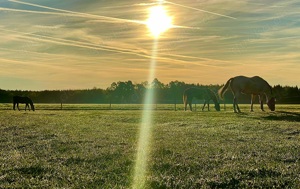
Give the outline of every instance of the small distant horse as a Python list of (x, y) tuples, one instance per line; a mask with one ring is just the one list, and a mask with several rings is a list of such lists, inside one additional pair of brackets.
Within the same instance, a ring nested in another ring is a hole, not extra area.
[[(13, 96), (13, 107), (14, 111), (15, 109), (16, 104), (19, 111), (20, 111), (19, 107), (19, 103), (23, 104), (27, 104), (25, 106), (25, 112), (27, 108), (28, 108), (30, 112), (30, 108), (34, 111), (35, 111), (35, 110), (32, 100), (28, 97)], [(30, 107), (29, 106), (30, 103)]]
[(192, 102), (193, 98), (197, 98), (199, 99), (204, 98), (204, 103), (202, 108), (202, 112), (204, 110), (206, 103), (209, 111), (209, 101), (212, 99), (215, 105), (215, 109), (218, 111), (220, 111), (220, 105), (217, 98), (216, 94), (210, 89), (207, 88), (203, 90), (204, 89), (194, 88), (189, 88), (185, 90), (183, 95), (184, 109), (186, 112), (187, 108), (187, 104), (189, 104), (190, 109), (192, 112)]
[(273, 111), (275, 110), (275, 98), (270, 96), (274, 95), (272, 93), (272, 88), (265, 80), (258, 76), (251, 77), (239, 76), (235, 76), (237, 77), (230, 78), (223, 87), (219, 89), (218, 93), (221, 99), (222, 97), (223, 99), (224, 94), (230, 86), (230, 88), (234, 96), (233, 103), (234, 111), (235, 113), (240, 112), (241, 112), (238, 105), (238, 99), (241, 93), (242, 94), (251, 94), (251, 104), (250, 111), (253, 111), (253, 103), (256, 96), (256, 95), (259, 96), (260, 107), (262, 111), (264, 111), (263, 106), (263, 98), (265, 95), (267, 104), (270, 110)]

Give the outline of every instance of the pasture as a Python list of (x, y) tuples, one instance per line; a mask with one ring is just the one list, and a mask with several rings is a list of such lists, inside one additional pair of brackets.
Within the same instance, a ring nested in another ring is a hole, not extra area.
[[(222, 107), (220, 113), (211, 108), (211, 111), (201, 111), (199, 105), (196, 112), (183, 112), (183, 105), (177, 105), (178, 111), (174, 111), (174, 105), (158, 105), (154, 107), (152, 140), (146, 184), (146, 188), (295, 188), (300, 188), (300, 105), (277, 105), (275, 112), (261, 112), (257, 104), (254, 108), (254, 112), (249, 112), (249, 104), (240, 106), (242, 113), (233, 113), (232, 105), (228, 105), (225, 112)], [(131, 188), (142, 109), (141, 105), (113, 105), (110, 111), (108, 105), (64, 105), (61, 111), (59, 105), (36, 104), (36, 112), (12, 111), (12, 104), (0, 104), (0, 188), (120, 188)]]

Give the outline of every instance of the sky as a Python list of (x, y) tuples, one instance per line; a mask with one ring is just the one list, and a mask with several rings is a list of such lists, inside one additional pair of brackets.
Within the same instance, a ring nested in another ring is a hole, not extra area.
[(130, 80), (135, 83), (147, 82), (154, 40), (147, 27), (144, 23), (148, 18), (150, 8), (158, 4), (162, 5), (172, 19), (174, 27), (161, 34), (157, 39), (157, 48), (155, 77), (160, 81), (166, 84), (176, 80), (188, 83), (211, 84), (223, 84), (230, 78), (238, 75), (253, 76), (257, 75), (262, 77), (272, 85), (279, 85), (299, 86), (300, 56), (300, 2), (296, 0), (285, 1), (271, 0), (246, 0), (242, 1), (220, 0), (187, 0), (155, 1), (119, 0), (74, 0), (70, 1), (52, 0), (0, 0), (0, 89), (19, 90), (50, 90), (99, 88), (106, 89), (114, 82)]

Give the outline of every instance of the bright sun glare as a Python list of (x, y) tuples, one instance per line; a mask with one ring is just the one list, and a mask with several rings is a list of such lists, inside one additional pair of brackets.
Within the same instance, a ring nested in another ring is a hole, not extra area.
[(166, 11), (163, 6), (156, 6), (150, 8), (150, 12), (149, 17), (147, 21), (147, 26), (154, 37), (158, 37), (160, 34), (166, 31), (170, 28), (172, 27), (172, 18), (169, 16), (168, 16)]

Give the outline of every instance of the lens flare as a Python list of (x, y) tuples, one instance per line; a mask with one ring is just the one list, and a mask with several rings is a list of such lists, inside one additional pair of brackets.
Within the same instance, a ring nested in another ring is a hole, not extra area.
[[(151, 145), (150, 147), (151, 142), (152, 128), (153, 126), (152, 121), (153, 113), (152, 108), (154, 100), (155, 92), (154, 90), (148, 90), (145, 96), (144, 103), (142, 119), (139, 134), (138, 146), (137, 151), (136, 160), (134, 170), (134, 174), (132, 188), (135, 189), (141, 189), (145, 188), (147, 171), (147, 166), (149, 159), (148, 160), (151, 149)], [(154, 37), (154, 41), (153, 43), (151, 60), (148, 81), (149, 83), (153, 81), (155, 77), (156, 64), (157, 50), (158, 39), (159, 35), (167, 30), (172, 27), (172, 20), (166, 13), (165, 9), (161, 6), (157, 6), (150, 9), (150, 15), (147, 21), (147, 25), (149, 29)], [(163, 2), (161, 0), (160, 4)]]
[[(132, 188), (135, 189), (140, 189), (144, 188), (146, 182), (147, 166), (148, 159), (149, 155), (151, 149), (150, 148), (152, 128), (153, 127), (152, 122), (152, 113), (153, 115), (152, 106), (154, 101), (154, 97), (155, 91), (153, 90), (148, 90), (145, 97), (144, 102), (143, 112), (141, 124), (140, 131), (139, 139), (135, 165), (134, 172), (133, 184)], [(156, 59), (157, 53), (157, 41), (155, 38), (153, 46), (151, 62), (150, 66), (148, 82), (152, 82), (154, 80), (155, 76)]]

